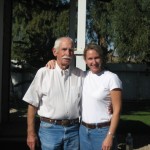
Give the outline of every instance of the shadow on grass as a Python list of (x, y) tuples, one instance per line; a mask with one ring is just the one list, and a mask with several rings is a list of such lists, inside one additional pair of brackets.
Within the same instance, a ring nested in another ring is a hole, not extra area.
[[(122, 116), (127, 115), (126, 119), (121, 119), (118, 127), (117, 132), (118, 138), (117, 136), (118, 142), (119, 143), (125, 143), (125, 139), (127, 135), (127, 133), (131, 132), (133, 139), (134, 149), (137, 149), (148, 145), (149, 143), (150, 145), (150, 125), (144, 123), (137, 118), (140, 118), (146, 122), (150, 122), (145, 119), (149, 118), (147, 119), (150, 120), (150, 101), (141, 101), (135, 102), (135, 101), (133, 102), (127, 102), (123, 103)], [(129, 120), (127, 120), (129, 118), (131, 119)], [(132, 118), (129, 117), (131, 117), (132, 115)]]
[[(18, 150), (29, 150), (29, 149), (26, 143), (27, 131), (27, 121), (26, 117), (23, 117), (17, 118), (17, 114), (19, 113), (13, 113), (13, 117), (15, 117), (8, 122), (9, 123), (4, 123), (0, 125), (0, 144), (2, 148), (3, 146), (5, 150), (11, 150), (9, 149)], [(39, 125), (40, 121), (39, 123), (39, 118), (37, 118), (36, 121), (36, 131), (37, 129), (36, 133), (38, 130)], [(40, 147), (36, 147), (36, 150), (41, 150)]]
[(126, 120), (120, 120), (119, 126), (118, 127), (117, 132), (118, 138), (117, 136), (118, 142), (119, 143), (125, 143), (125, 139), (127, 135), (127, 133), (131, 132), (133, 139), (134, 149), (137, 149), (148, 145), (149, 143), (150, 145), (150, 126), (147, 125), (140, 121)]

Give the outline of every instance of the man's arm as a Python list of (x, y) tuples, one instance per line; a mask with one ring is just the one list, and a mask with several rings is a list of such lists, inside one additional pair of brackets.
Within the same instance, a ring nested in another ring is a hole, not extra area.
[(37, 143), (38, 145), (38, 140), (35, 129), (35, 117), (37, 110), (37, 108), (29, 104), (28, 106), (27, 121), (27, 145), (29, 146), (30, 150), (35, 150), (35, 147)]

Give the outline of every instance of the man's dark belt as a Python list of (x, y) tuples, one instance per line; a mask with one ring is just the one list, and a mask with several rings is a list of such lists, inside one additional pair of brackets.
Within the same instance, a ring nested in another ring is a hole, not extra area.
[(89, 124), (82, 121), (81, 124), (88, 128), (92, 129), (105, 127), (108, 126), (110, 126), (110, 122), (99, 123), (93, 124)]
[(42, 121), (54, 124), (58, 125), (67, 126), (74, 125), (75, 124), (79, 124), (79, 118), (73, 119), (65, 119), (61, 120), (53, 119), (42, 117), (40, 118), (41, 120)]

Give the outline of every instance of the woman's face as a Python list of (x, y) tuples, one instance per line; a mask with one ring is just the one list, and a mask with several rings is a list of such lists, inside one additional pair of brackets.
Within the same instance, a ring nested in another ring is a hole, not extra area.
[(101, 65), (102, 61), (100, 55), (93, 49), (89, 49), (86, 53), (85, 61), (87, 65), (93, 73), (99, 73), (101, 70)]

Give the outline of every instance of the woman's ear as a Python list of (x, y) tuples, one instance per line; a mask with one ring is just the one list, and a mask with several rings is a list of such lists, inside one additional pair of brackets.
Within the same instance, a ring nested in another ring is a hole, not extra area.
[(53, 54), (56, 58), (57, 55), (57, 50), (54, 48), (52, 48)]

